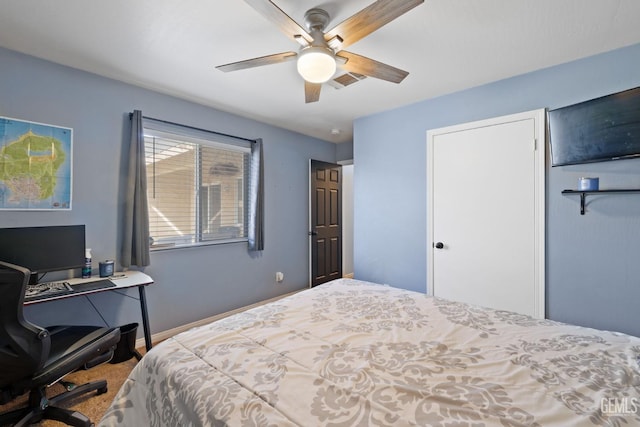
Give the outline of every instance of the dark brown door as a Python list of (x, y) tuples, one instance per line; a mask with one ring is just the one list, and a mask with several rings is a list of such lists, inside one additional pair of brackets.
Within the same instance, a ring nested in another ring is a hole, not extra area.
[(311, 178), (311, 204), (310, 208), (311, 214), (311, 228), (309, 233), (311, 241), (311, 287), (342, 277), (342, 229), (341, 225), (342, 201), (342, 173), (340, 165), (311, 160), (310, 174)]

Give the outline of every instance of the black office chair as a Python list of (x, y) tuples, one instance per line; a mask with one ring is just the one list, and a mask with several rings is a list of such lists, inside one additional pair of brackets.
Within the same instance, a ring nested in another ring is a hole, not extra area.
[(83, 414), (55, 406), (85, 393), (95, 391), (100, 395), (108, 390), (106, 381), (98, 381), (84, 384), (51, 398), (46, 398), (46, 388), (58, 381), (68, 374), (81, 368), (88, 368), (109, 360), (120, 337), (119, 328), (84, 326), (58, 326), (45, 329), (28, 322), (23, 316), (23, 302), (30, 271), (24, 268), (0, 261), (0, 404), (4, 404), (29, 391), (28, 406), (8, 412), (0, 414), (0, 425), (13, 424), (17, 426), (29, 425), (44, 419), (51, 419), (75, 426), (93, 426), (92, 422)]

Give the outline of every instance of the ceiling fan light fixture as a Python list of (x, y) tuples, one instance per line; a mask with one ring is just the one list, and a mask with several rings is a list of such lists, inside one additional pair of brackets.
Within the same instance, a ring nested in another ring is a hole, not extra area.
[(314, 83), (323, 83), (329, 80), (336, 72), (336, 63), (333, 51), (327, 48), (319, 46), (310, 46), (302, 50), (299, 55), (297, 62), (297, 68), (298, 72), (307, 82)]

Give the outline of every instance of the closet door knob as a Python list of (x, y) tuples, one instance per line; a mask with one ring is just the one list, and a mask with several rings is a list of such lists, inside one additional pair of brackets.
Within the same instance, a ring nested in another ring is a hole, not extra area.
[(435, 243), (435, 248), (439, 249), (443, 249), (444, 248), (444, 244), (442, 242), (439, 242)]

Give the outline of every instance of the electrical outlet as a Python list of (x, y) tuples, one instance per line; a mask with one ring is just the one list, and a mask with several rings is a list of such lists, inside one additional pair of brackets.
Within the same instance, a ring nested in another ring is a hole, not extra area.
[(284, 274), (281, 272), (276, 272), (275, 279), (277, 280), (275, 281), (279, 283), (283, 282), (284, 278)]

